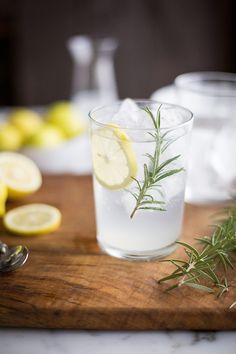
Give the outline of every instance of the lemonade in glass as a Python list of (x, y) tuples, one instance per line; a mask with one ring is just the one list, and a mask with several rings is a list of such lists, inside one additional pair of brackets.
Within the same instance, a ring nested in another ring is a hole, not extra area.
[(93, 176), (98, 244), (103, 250), (109, 254), (117, 257), (136, 260), (148, 260), (162, 257), (172, 252), (176, 247), (176, 242), (180, 236), (183, 214), (187, 155), (189, 144), (189, 137), (192, 125), (193, 115), (189, 110), (179, 106), (147, 100), (134, 101), (130, 99), (95, 109), (90, 112), (92, 157), (93, 161)]

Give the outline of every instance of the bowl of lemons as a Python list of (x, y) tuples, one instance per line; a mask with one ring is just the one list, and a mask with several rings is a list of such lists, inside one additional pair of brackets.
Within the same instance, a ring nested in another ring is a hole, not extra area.
[(75, 105), (68, 101), (60, 101), (54, 103), (43, 109), (37, 109), (21, 108), (11, 109), (2, 113), (0, 119), (0, 152), (4, 151), (19, 152), (31, 158), (39, 167), (42, 172), (47, 173), (66, 173), (87, 174), (91, 172), (91, 164), (89, 144), (87, 130), (87, 123), (85, 119), (81, 114), (79, 108)]

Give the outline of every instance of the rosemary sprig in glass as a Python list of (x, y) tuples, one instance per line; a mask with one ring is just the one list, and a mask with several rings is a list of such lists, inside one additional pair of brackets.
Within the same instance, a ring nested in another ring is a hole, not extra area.
[(156, 190), (163, 198), (163, 192), (162, 187), (159, 182), (164, 179), (179, 172), (183, 171), (183, 168), (173, 169), (167, 169), (170, 164), (176, 160), (179, 159), (180, 155), (175, 156), (162, 162), (161, 161), (161, 157), (164, 152), (176, 139), (171, 139), (167, 140), (166, 135), (170, 132), (161, 133), (161, 104), (157, 111), (156, 118), (148, 106), (144, 110), (152, 121), (155, 131), (154, 133), (148, 132), (154, 140), (155, 144), (155, 149), (153, 155), (147, 153), (146, 156), (148, 159), (148, 164), (144, 163), (144, 177), (143, 181), (139, 181), (138, 179), (134, 178), (133, 179), (136, 183), (136, 187), (137, 192), (129, 191), (132, 194), (136, 201), (135, 206), (130, 216), (131, 219), (138, 210), (145, 210), (166, 211), (165, 204), (162, 197), (161, 200), (154, 199), (151, 191)]
[[(236, 250), (236, 201), (234, 201), (233, 205), (228, 208), (222, 210), (221, 216), (222, 218), (219, 224), (213, 225), (214, 230), (211, 235), (196, 239), (200, 245), (200, 250), (185, 242), (176, 242), (184, 247), (186, 256), (186, 260), (180, 259), (175, 259), (165, 260), (162, 262), (170, 262), (175, 266), (175, 270), (169, 275), (157, 281), (161, 283), (171, 280), (174, 280), (174, 284), (169, 287), (167, 291), (183, 286), (187, 286), (208, 292), (213, 293), (215, 289), (218, 289), (218, 298), (220, 296), (229, 290), (227, 275), (228, 270), (234, 268), (232, 255)], [(224, 276), (220, 277), (222, 266), (224, 270)], [(236, 303), (236, 302), (231, 305), (232, 308)]]

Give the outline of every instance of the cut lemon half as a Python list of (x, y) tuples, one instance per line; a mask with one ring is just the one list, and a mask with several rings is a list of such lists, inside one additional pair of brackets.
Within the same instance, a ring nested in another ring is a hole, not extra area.
[(2, 152), (0, 155), (0, 179), (4, 182), (8, 189), (8, 197), (13, 199), (23, 197), (34, 192), (39, 189), (42, 183), (42, 179), (41, 174), (38, 168), (34, 162), (28, 158), (20, 154), (16, 153), (6, 152)]
[(92, 139), (92, 151), (94, 175), (100, 184), (106, 188), (114, 190), (125, 188), (133, 181), (132, 178), (136, 177), (137, 168), (136, 156), (133, 149), (132, 144), (127, 134), (121, 130), (118, 126), (111, 124), (106, 127), (100, 128), (93, 132)]
[(4, 182), (0, 180), (0, 217), (4, 215), (5, 213), (5, 206), (7, 198), (7, 193), (8, 195), (7, 188)]
[(59, 226), (61, 222), (61, 215), (60, 211), (56, 208), (52, 206), (45, 204), (31, 204), (15, 208), (6, 213), (3, 219), (3, 223), (7, 230), (15, 234), (18, 234), (23, 236), (40, 235), (49, 233), (55, 231)]

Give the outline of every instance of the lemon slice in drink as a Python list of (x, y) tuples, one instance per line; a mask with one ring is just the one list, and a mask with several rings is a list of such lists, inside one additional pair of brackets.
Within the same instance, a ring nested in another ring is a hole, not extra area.
[(133, 149), (132, 144), (127, 134), (116, 125), (111, 124), (106, 127), (100, 128), (93, 132), (92, 139), (92, 145), (93, 167), (95, 176), (99, 183), (106, 188), (114, 190), (127, 187), (132, 181), (132, 177), (135, 178), (137, 171), (137, 167), (136, 156)]
[(2, 152), (0, 155), (0, 178), (4, 182), (8, 189), (8, 197), (13, 199), (23, 197), (34, 192), (39, 189), (42, 183), (42, 179), (41, 174), (38, 168), (33, 161), (26, 157), (22, 155), (17, 153), (7, 152)]
[(56, 208), (52, 206), (45, 204), (29, 204), (24, 206), (18, 207), (6, 213), (3, 220), (4, 225), (8, 231), (12, 232), (12, 233), (24, 236), (39, 235), (46, 234), (55, 231), (59, 226), (61, 222), (61, 215), (60, 211)]

